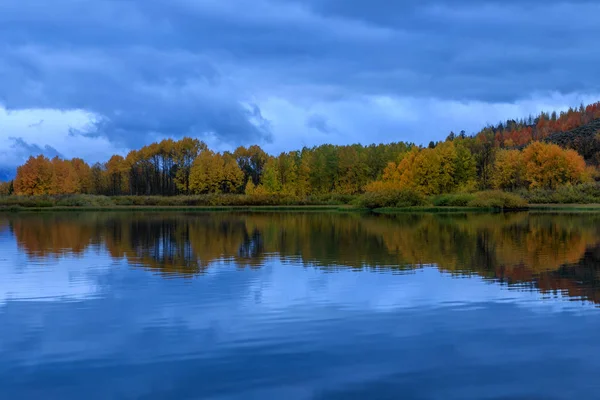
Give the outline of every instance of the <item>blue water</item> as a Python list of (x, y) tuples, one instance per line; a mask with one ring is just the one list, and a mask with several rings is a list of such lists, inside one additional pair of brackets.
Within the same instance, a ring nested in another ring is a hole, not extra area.
[[(0, 399), (527, 399), (600, 398), (598, 389), (600, 313), (594, 301), (595, 278), (589, 278), (600, 236), (592, 224), (571, 216), (564, 220), (545, 215), (542, 221), (526, 215), (516, 222), (507, 222), (506, 232), (519, 237), (514, 252), (524, 252), (509, 266), (498, 253), (502, 236), (493, 237), (499, 221), (483, 221), (480, 229), (451, 220), (426, 220), (427, 236), (416, 230), (414, 222), (386, 217), (290, 216), (284, 222), (275, 216), (229, 215), (214, 216), (138, 217), (0, 216)], [(459, 253), (470, 236), (475, 242), (488, 235), (483, 252), (481, 271), (461, 264)], [(537, 267), (528, 279), (514, 280), (484, 271), (514, 268), (528, 269), (523, 260), (558, 261), (547, 270)], [(519, 242), (540, 238), (541, 226), (569, 247), (565, 256), (555, 245), (544, 253), (536, 246), (519, 247)], [(392, 236), (412, 233), (424, 244), (422, 248), (392, 249), (382, 244)], [(444, 248), (443, 259), (459, 258), (452, 270), (429, 260), (432, 247)], [(369, 264), (364, 260), (392, 257), (405, 262), (415, 250), (421, 263)], [(569, 237), (585, 237), (579, 263), (570, 250), (581, 242)], [(449, 229), (449, 244), (431, 235)], [(551, 278), (554, 289), (545, 290), (542, 283)], [(211, 255), (199, 244), (210, 240)], [(245, 230), (240, 243), (235, 242), (237, 230)], [(457, 244), (460, 231), (470, 232)]]

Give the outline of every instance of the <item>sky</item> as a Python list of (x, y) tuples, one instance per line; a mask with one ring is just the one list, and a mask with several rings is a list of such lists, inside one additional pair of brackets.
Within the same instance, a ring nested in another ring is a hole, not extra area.
[(444, 139), (451, 130), (474, 132), (486, 124), (600, 100), (600, 52), (596, 50), (600, 29), (596, 16), (600, 14), (598, 1), (517, 0), (155, 0), (1, 0), (0, 5), (0, 171), (12, 168), (33, 154), (85, 158), (88, 162), (105, 161), (112, 156), (164, 138), (198, 137), (217, 150), (231, 150), (240, 145), (259, 144), (271, 154), (324, 143), (342, 144), (405, 141), (420, 143)]

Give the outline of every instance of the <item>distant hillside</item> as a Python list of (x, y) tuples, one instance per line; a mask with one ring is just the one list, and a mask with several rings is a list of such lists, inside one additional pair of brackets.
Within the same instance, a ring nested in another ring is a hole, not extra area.
[(556, 144), (566, 148), (571, 148), (577, 151), (589, 162), (599, 165), (600, 163), (600, 119), (597, 119), (586, 124), (570, 130), (562, 132), (555, 132), (543, 139), (543, 141)]
[[(487, 126), (475, 135), (480, 141), (490, 143), (499, 148), (521, 148), (534, 141), (544, 140), (558, 132), (568, 136), (573, 132), (578, 132), (587, 138), (596, 130), (595, 125), (600, 118), (600, 101), (584, 107), (582, 104), (578, 109), (571, 109), (558, 113), (541, 112), (538, 116), (517, 120), (508, 120), (493, 126)], [(573, 142), (574, 147), (579, 144)]]

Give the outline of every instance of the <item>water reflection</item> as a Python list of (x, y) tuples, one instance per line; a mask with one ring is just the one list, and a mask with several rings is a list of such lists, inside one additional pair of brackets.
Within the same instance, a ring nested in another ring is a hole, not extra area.
[(485, 214), (376, 216), (352, 214), (282, 213), (238, 214), (78, 213), (0, 214), (0, 399), (279, 399), (493, 399), (554, 399), (595, 398), (599, 388), (595, 375), (600, 365), (596, 335), (600, 327), (597, 309), (592, 302), (570, 302), (563, 299), (584, 299), (598, 302), (599, 215)]
[(82, 255), (88, 250), (102, 248), (113, 260), (155, 271), (166, 276), (192, 277), (206, 272), (220, 262), (227, 261), (239, 267), (260, 268), (268, 259), (291, 260), (327, 271), (343, 269), (382, 269), (401, 272), (418, 269), (425, 265), (435, 265), (439, 270), (453, 274), (474, 275), (523, 288), (534, 288), (545, 293), (561, 293), (575, 298), (599, 302), (600, 214), (548, 214), (538, 213), (423, 215), (405, 214), (389, 216), (325, 213), (212, 213), (208, 214), (114, 213), (50, 213), (0, 216), (0, 231), (8, 229), (15, 238), (21, 251), (31, 260), (43, 261), (67, 255)]

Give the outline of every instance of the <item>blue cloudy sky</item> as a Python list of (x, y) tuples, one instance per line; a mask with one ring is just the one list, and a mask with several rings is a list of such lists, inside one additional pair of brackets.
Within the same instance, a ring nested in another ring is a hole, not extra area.
[(450, 130), (473, 132), (484, 124), (550, 109), (557, 109), (600, 100), (600, 52), (598, 48), (600, 4), (596, 1), (514, 0), (151, 0), (1, 0), (0, 5), (0, 168), (14, 166), (31, 154), (82, 156), (92, 163), (164, 137), (198, 136), (220, 151), (257, 142), (271, 153), (324, 143), (412, 141), (420, 143), (444, 138)]

